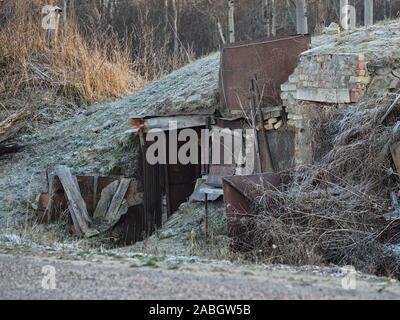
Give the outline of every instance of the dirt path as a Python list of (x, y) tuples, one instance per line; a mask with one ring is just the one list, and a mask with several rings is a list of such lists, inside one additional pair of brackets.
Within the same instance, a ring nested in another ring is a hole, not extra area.
[[(361, 276), (356, 278), (357, 290), (343, 290), (342, 285), (343, 275), (333, 274), (319, 274), (293, 269), (248, 270), (239, 266), (221, 266), (197, 264), (177, 270), (170, 270), (163, 268), (136, 267), (122, 262), (99, 262), (95, 263), (66, 261), (49, 258), (35, 258), (27, 256), (17, 256), (0, 254), (0, 299), (174, 299), (320, 299), (400, 299), (400, 286), (387, 280), (373, 277)], [(43, 277), (51, 273), (51, 269), (47, 269), (47, 274), (42, 273), (44, 265), (54, 267), (55, 273), (55, 289), (51, 290), (51, 283)]]

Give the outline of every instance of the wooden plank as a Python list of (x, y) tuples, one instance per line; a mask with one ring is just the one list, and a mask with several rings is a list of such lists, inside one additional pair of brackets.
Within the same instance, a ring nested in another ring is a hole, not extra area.
[(117, 180), (116, 180), (103, 189), (101, 193), (101, 197), (96, 207), (94, 214), (94, 219), (101, 219), (105, 218), (109, 207), (114, 196), (117, 190), (119, 185), (119, 181)]
[(109, 208), (106, 214), (106, 221), (110, 224), (118, 222), (119, 219), (123, 213), (120, 210), (121, 207), (123, 203), (126, 193), (131, 182), (131, 179), (129, 179), (123, 178), (119, 184), (118, 188), (114, 195)]
[(400, 101), (400, 94), (398, 95), (396, 95), (396, 97), (392, 104), (389, 107), (386, 112), (382, 117), (380, 120), (380, 124), (384, 124), (383, 123), (386, 119), (393, 111), (397, 106)]
[(224, 194), (223, 189), (221, 188), (214, 188), (212, 187), (204, 186), (200, 188), (200, 193), (206, 194), (209, 195), (216, 195), (220, 196)]
[(68, 200), (69, 210), (76, 230), (78, 235), (82, 236), (87, 234), (91, 232), (89, 224), (91, 220), (88, 214), (87, 210), (86, 205), (77, 187), (77, 183), (71, 173), (70, 169), (64, 166), (58, 166), (55, 171), (56, 174), (60, 180)]

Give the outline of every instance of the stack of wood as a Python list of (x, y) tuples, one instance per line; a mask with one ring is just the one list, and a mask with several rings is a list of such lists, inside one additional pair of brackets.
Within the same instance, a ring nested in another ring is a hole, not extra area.
[(264, 108), (263, 110), (264, 122), (264, 126), (266, 130), (277, 130), (283, 126), (283, 116), (284, 112), (282, 107), (280, 106), (276, 106), (278, 107), (272, 107)]

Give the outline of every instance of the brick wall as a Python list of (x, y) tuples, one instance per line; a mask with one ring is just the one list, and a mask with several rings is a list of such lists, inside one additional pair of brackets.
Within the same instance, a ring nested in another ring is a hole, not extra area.
[(287, 107), (289, 96), (290, 95), (297, 100), (310, 101), (339, 104), (357, 102), (365, 92), (371, 78), (367, 75), (365, 58), (363, 54), (308, 54), (300, 56), (300, 62), (294, 73), (290, 76), (289, 81), (281, 86), (282, 93), (281, 97)]
[(303, 165), (310, 165), (313, 161), (314, 147), (312, 143), (310, 123), (309, 117), (310, 113), (318, 112), (320, 104), (348, 104), (358, 102), (365, 92), (370, 82), (370, 78), (366, 71), (366, 62), (363, 54), (303, 54), (295, 71), (289, 78), (287, 82), (281, 86), (281, 96), (287, 117), (287, 121), (288, 127), (294, 128), (295, 132), (294, 141), (294, 163), (296, 166)]

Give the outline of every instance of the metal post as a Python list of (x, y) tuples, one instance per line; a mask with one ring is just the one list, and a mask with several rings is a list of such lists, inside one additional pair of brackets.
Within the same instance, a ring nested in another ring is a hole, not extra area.
[(207, 238), (208, 236), (208, 195), (209, 194), (205, 193), (205, 234)]

